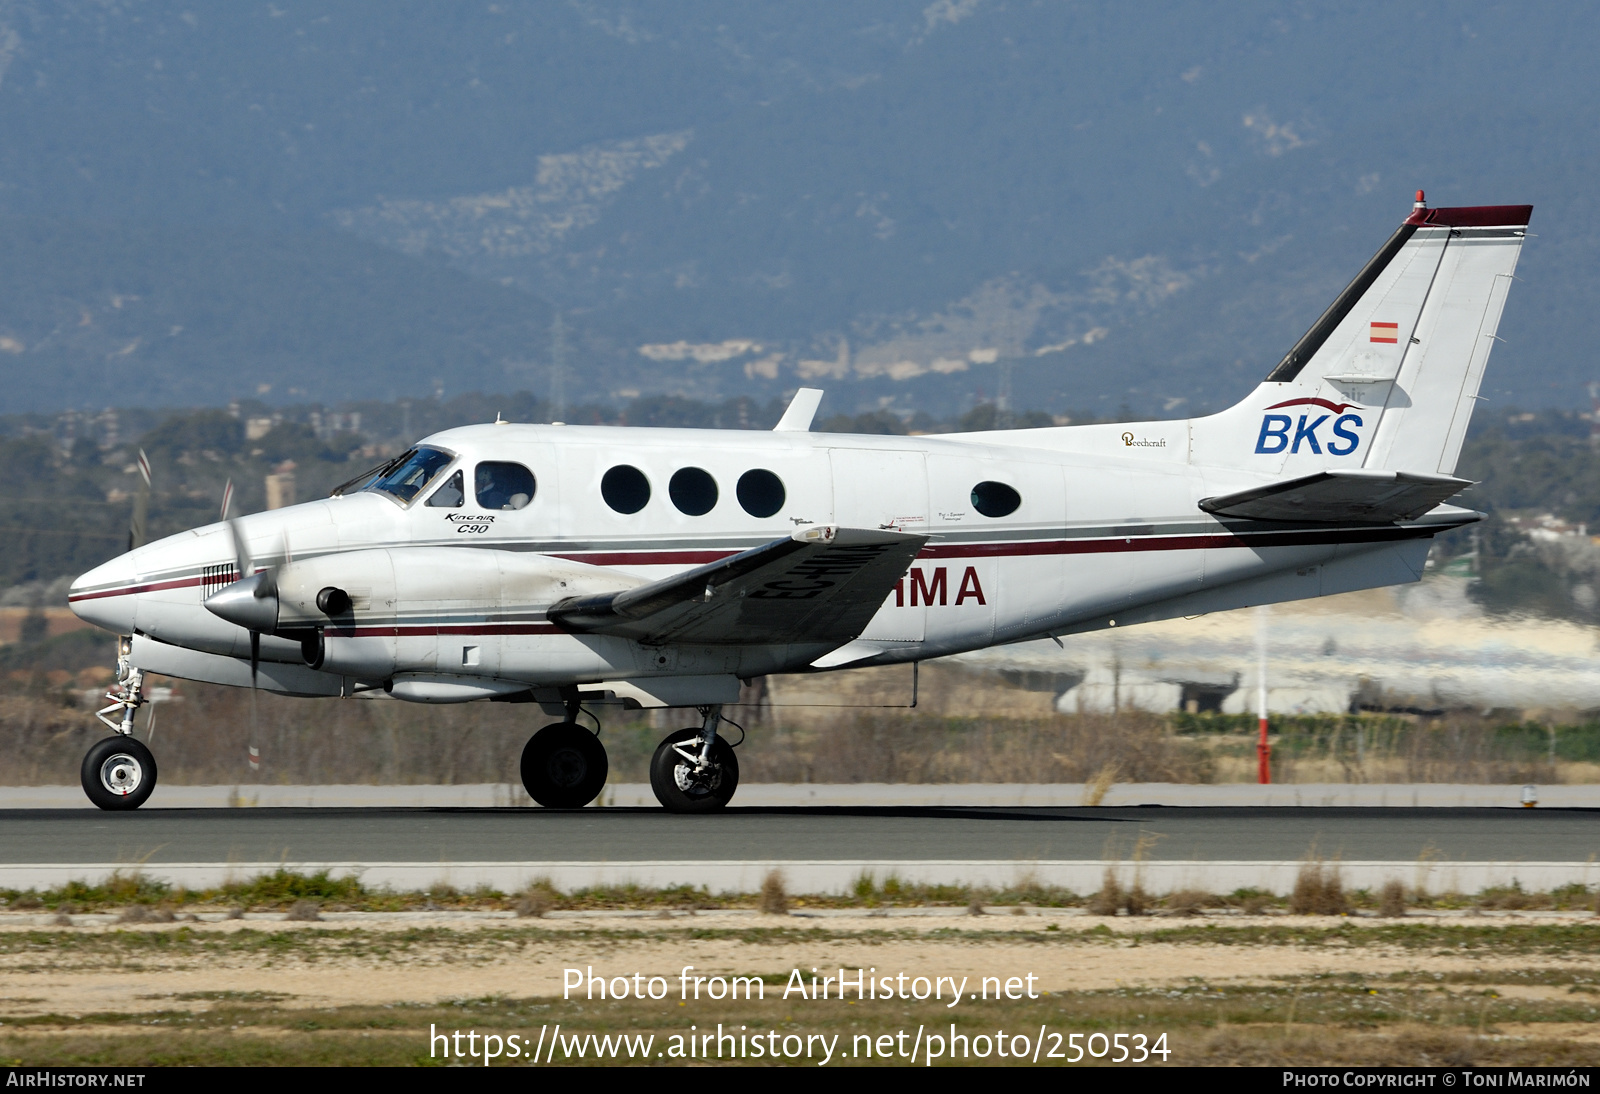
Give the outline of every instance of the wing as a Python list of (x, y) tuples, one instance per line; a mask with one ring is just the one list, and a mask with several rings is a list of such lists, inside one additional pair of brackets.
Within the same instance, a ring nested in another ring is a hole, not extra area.
[(1199, 501), (1200, 509), (1221, 516), (1262, 520), (1336, 522), (1387, 522), (1417, 518), (1472, 484), (1473, 482), (1444, 475), (1361, 469), (1341, 469), (1322, 472)]
[(547, 618), (568, 631), (622, 636), (658, 645), (673, 643), (713, 644), (844, 643), (859, 637), (928, 538), (886, 531), (814, 526), (773, 542), (657, 582), (624, 591), (569, 598), (550, 607)]

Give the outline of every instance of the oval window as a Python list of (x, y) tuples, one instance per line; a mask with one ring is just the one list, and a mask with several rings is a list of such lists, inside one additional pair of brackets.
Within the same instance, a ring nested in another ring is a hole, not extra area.
[(981, 514), (987, 517), (996, 518), (1007, 516), (1017, 510), (1021, 503), (1020, 494), (1009, 485), (993, 481), (983, 481), (973, 487), (970, 496), (973, 507)]
[(676, 508), (687, 515), (698, 516), (706, 514), (716, 505), (719, 492), (714, 478), (702, 468), (686, 467), (674, 473), (669, 482), (669, 497)]
[(527, 506), (533, 498), (536, 487), (534, 475), (524, 465), (508, 462), (482, 462), (477, 465), (475, 473), (475, 493), (478, 504), (483, 508), (491, 510), (518, 510)]
[(619, 465), (608, 470), (602, 478), (601, 490), (604, 501), (618, 513), (631, 514), (640, 511), (649, 501), (651, 494), (650, 482), (639, 469), (629, 465)]
[(736, 494), (741, 507), (750, 515), (760, 518), (770, 517), (781, 509), (786, 499), (785, 489), (781, 481), (773, 472), (763, 469), (752, 469), (741, 476), (737, 483)]

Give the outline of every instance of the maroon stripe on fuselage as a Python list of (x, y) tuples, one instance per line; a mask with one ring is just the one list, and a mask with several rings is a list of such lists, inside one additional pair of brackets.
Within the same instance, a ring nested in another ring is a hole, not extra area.
[[(1386, 527), (1353, 529), (1303, 529), (1294, 531), (1122, 537), (932, 544), (925, 546), (917, 558), (995, 557), (1296, 546), (1366, 542), (1389, 542), (1434, 534), (1430, 530)], [(686, 549), (550, 553), (552, 557), (594, 565), (700, 565), (736, 555), (742, 549)], [(71, 595), (70, 602), (203, 585), (204, 578), (199, 576)]]
[(552, 557), (598, 566), (617, 565), (698, 565), (718, 561), (741, 552), (741, 549), (701, 549), (617, 551), (552, 553)]
[(69, 595), (69, 603), (115, 596), (130, 595), (203, 585), (205, 579), (201, 575), (179, 579), (127, 586), (109, 590), (105, 590)]

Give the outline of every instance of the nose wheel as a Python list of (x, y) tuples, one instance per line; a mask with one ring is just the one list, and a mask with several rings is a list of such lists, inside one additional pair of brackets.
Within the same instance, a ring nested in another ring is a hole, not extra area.
[(119, 735), (103, 739), (90, 748), (83, 761), (80, 773), (82, 787), (92, 802), (101, 809), (120, 811), (137, 809), (147, 800), (155, 787), (157, 779), (157, 767), (153, 755), (145, 745), (134, 738)]
[(139, 808), (155, 789), (158, 768), (150, 749), (132, 736), (135, 711), (146, 701), (143, 692), (143, 672), (131, 664), (131, 637), (119, 638), (116, 686), (105, 695), (111, 704), (96, 713), (97, 718), (116, 734), (93, 745), (86, 754), (80, 769), (81, 784), (86, 794), (95, 805), (104, 810), (125, 811)]
[(603, 788), (608, 774), (608, 760), (604, 747), (594, 733), (572, 721), (546, 726), (532, 737), (523, 750), (521, 761), (521, 776), (527, 792), (538, 804), (551, 808), (581, 808), (594, 800)]

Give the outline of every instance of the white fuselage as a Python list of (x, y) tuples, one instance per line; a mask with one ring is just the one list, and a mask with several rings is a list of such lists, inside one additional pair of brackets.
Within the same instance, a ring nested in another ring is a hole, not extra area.
[[(1259, 473), (1195, 463), (1177, 422), (1133, 426), (1141, 438), (1170, 436), (1170, 444), (1127, 445), (1124, 425), (921, 437), (495, 424), (448, 430), (422, 442), (454, 457), (408, 505), (383, 492), (363, 491), (245, 517), (238, 524), (257, 567), (282, 564), (310, 589), (323, 582), (349, 589), (356, 603), (345, 626), (307, 615), (260, 639), (261, 662), (296, 666), (278, 690), (323, 695), (386, 685), (398, 695), (436, 702), (612, 681), (682, 678), (734, 680), (767, 673), (917, 660), (1032, 638), (1406, 581), (1419, 577), (1431, 534), (1472, 517), (1446, 506), (1416, 521), (1360, 526), (1221, 521), (1196, 507), (1202, 497), (1263, 482)], [(810, 645), (657, 646), (621, 638), (567, 633), (545, 618), (545, 609), (564, 596), (617, 589), (685, 570), (820, 524), (903, 531), (929, 537), (917, 560), (862, 634), (841, 652)], [(237, 577), (229, 525), (219, 523), (175, 535), (120, 556), (80, 578), (70, 594), (73, 610), (100, 627), (211, 657), (152, 661), (157, 670), (242, 684), (237, 668), (250, 656), (250, 634), (204, 609), (202, 600)], [(484, 461), (519, 464), (537, 480), (531, 501), (519, 510), (485, 508), (473, 494), (474, 468)], [(619, 512), (602, 498), (601, 477), (619, 464), (638, 468), (651, 487), (648, 501), (634, 513)], [(717, 486), (716, 503), (700, 516), (682, 512), (670, 495), (669, 480), (684, 467), (707, 471)], [(769, 470), (783, 484), (782, 504), (770, 516), (752, 516), (741, 503), (736, 484), (751, 469)], [(975, 511), (974, 486), (1001, 482), (1021, 498), (1014, 512), (993, 518)], [(464, 472), (465, 496), (455, 508), (426, 504), (458, 468)], [(415, 696), (396, 684), (428, 681)]]

